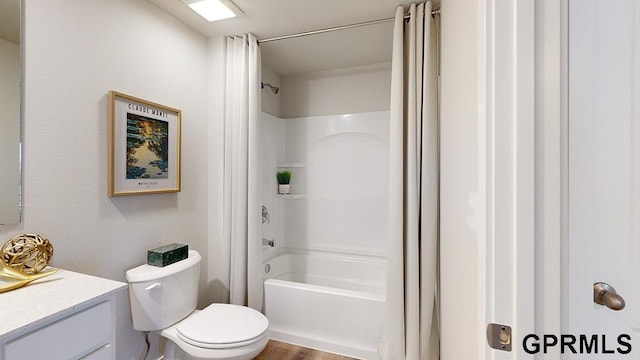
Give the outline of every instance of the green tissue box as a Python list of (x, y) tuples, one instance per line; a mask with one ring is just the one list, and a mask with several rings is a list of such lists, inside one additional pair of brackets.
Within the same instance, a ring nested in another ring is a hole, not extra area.
[(188, 245), (176, 243), (166, 245), (152, 249), (147, 251), (147, 264), (160, 267), (163, 267), (182, 260), (186, 259), (188, 256)]

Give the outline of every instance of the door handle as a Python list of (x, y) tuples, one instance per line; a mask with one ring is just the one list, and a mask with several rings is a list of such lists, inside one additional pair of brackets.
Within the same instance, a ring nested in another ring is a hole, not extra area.
[(599, 282), (594, 284), (594, 302), (598, 304), (603, 305), (613, 310), (622, 310), (625, 306), (625, 301), (615, 290), (610, 284)]

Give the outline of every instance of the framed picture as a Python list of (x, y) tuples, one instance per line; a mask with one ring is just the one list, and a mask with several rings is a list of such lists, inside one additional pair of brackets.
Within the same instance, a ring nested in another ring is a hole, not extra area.
[(143, 194), (180, 192), (181, 150), (181, 110), (175, 109), (114, 91), (110, 91), (108, 96), (109, 110), (108, 188), (109, 196), (119, 196)]

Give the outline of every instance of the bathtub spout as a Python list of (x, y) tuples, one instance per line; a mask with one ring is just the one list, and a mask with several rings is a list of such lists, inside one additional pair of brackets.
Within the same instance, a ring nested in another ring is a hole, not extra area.
[(275, 247), (275, 239), (270, 240), (265, 238), (263, 238), (262, 241), (262, 245), (265, 246)]

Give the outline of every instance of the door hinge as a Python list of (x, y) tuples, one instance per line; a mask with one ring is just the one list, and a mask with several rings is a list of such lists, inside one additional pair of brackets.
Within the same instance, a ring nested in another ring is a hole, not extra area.
[(490, 323), (487, 327), (487, 338), (489, 346), (494, 349), (506, 351), (512, 351), (512, 330), (510, 326), (498, 324)]

